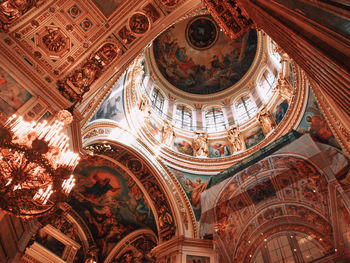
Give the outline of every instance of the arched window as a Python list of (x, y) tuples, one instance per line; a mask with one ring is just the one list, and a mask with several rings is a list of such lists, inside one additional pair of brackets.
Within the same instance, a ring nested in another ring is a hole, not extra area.
[(257, 111), (257, 107), (255, 103), (251, 97), (250, 94), (247, 94), (238, 99), (234, 104), (235, 120), (236, 124), (241, 124), (247, 121), (253, 117), (256, 113)]
[(273, 88), (275, 87), (277, 79), (276, 76), (270, 70), (266, 69), (261, 78), (258, 85), (258, 92), (262, 101), (266, 104), (272, 96), (273, 94)]
[(164, 98), (163, 94), (158, 90), (160, 89), (154, 88), (152, 93), (151, 100), (151, 104), (152, 108), (154, 108), (158, 113), (162, 114), (163, 112), (164, 102)]
[(318, 243), (313, 237), (305, 234), (292, 232), (283, 232), (264, 240), (263, 244), (259, 247), (252, 258), (251, 263), (278, 263), (282, 262), (287, 263), (293, 263), (312, 262), (325, 256), (325, 251)]
[(275, 41), (271, 39), (271, 54), (276, 63), (279, 63), (280, 65), (281, 58), (280, 54), (277, 52), (276, 51), (277, 45)]
[(224, 114), (221, 108), (217, 107), (215, 107), (208, 109), (205, 113), (205, 120), (206, 128), (207, 132), (221, 131), (226, 129), (226, 125), (224, 117)]
[(190, 108), (183, 105), (178, 105), (176, 106), (175, 119), (175, 124), (177, 127), (189, 130), (192, 130), (192, 111)]

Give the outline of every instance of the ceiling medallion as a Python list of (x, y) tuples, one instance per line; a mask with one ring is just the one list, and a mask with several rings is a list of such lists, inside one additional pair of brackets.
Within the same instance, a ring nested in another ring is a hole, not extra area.
[(192, 21), (190, 21), (186, 29), (186, 39), (190, 46), (194, 48), (199, 50), (203, 50), (208, 49), (213, 46), (218, 38), (219, 34), (218, 28), (215, 22), (210, 17), (206, 16), (195, 17)]
[(146, 33), (150, 28), (150, 21), (148, 17), (144, 14), (140, 12), (136, 12), (138, 13), (135, 13), (129, 18), (128, 25), (130, 29), (130, 31), (134, 33), (136, 35), (142, 35)]

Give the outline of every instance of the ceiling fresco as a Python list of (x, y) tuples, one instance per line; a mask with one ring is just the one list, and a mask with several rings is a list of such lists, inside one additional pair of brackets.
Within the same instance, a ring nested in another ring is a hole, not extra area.
[(185, 20), (171, 27), (158, 37), (154, 42), (154, 56), (158, 67), (162, 75), (173, 85), (183, 91), (194, 94), (212, 94), (227, 89), (236, 83), (243, 77), (250, 67), (255, 57), (257, 46), (257, 35), (256, 30), (250, 30), (240, 37), (233, 41), (224, 35), (219, 29), (210, 16), (200, 16)]
[(148, 228), (156, 232), (155, 220), (151, 209), (147, 203), (142, 192), (133, 179), (115, 164), (107, 160), (100, 157), (90, 157), (81, 161), (75, 172), (77, 182), (75, 187), (70, 196), (69, 203), (73, 208), (84, 220), (89, 227), (92, 234), (99, 247), (101, 247), (99, 258), (105, 258), (112, 249), (124, 236), (137, 229), (144, 228)]

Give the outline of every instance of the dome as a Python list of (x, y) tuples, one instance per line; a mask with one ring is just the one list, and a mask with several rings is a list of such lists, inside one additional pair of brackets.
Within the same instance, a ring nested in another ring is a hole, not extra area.
[(213, 94), (225, 90), (234, 85), (247, 73), (253, 62), (257, 52), (257, 33), (255, 29), (251, 29), (242, 36), (233, 41), (226, 36), (219, 28), (211, 16), (205, 15), (202, 15), (186, 19), (172, 26), (155, 39), (153, 46), (154, 57), (158, 68), (163, 77), (172, 85), (182, 91), (193, 94)]

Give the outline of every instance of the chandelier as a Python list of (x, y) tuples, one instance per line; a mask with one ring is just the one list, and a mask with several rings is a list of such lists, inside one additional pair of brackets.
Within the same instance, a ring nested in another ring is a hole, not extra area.
[(73, 118), (69, 111), (63, 110), (58, 113), (58, 118), (53, 125), (48, 125), (47, 121), (39, 122), (41, 123), (24, 121), (22, 117), (14, 115), (9, 118), (5, 124), (0, 126), (0, 208), (9, 213), (22, 217), (27, 218), (40, 216), (50, 211), (52, 211), (56, 204), (66, 200), (75, 183), (75, 180), (72, 172), (79, 160), (78, 154), (74, 153), (69, 150), (68, 137), (63, 132), (64, 125), (70, 123)]

